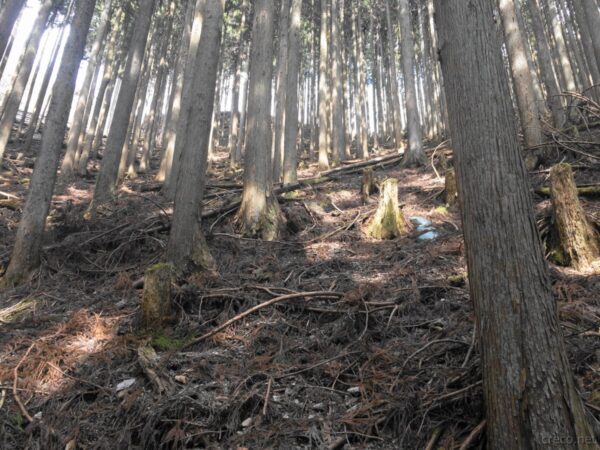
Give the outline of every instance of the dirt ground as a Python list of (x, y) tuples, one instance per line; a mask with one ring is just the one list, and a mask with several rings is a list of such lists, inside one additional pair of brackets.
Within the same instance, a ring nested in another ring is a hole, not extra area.
[[(140, 332), (139, 324), (140, 281), (145, 269), (160, 261), (168, 237), (170, 204), (163, 200), (151, 175), (127, 181), (116, 204), (91, 223), (82, 218), (93, 186), (93, 177), (58, 186), (49, 223), (43, 266), (31, 284), (0, 294), (0, 449), (309, 449), (377, 449), (458, 448), (470, 438), (469, 448), (484, 448), (483, 407), (479, 354), (469, 294), (459, 210), (444, 207), (444, 183), (429, 166), (419, 170), (401, 169), (397, 164), (376, 167), (376, 177), (397, 177), (405, 216), (429, 219), (437, 235), (433, 240), (420, 241), (416, 226), (406, 236), (390, 241), (374, 241), (364, 234), (366, 218), (376, 207), (377, 194), (364, 205), (360, 193), (360, 171), (290, 194), (279, 202), (289, 220), (280, 241), (264, 242), (237, 236), (232, 214), (215, 214), (205, 220), (204, 229), (219, 272), (196, 275), (176, 288), (177, 312), (166, 331)], [(551, 265), (552, 279), (572, 367), (590, 412), (600, 418), (600, 278)], [(211, 169), (205, 211), (216, 210), (239, 196), (240, 173), (223, 176), (226, 154), (218, 153)], [(23, 201), (33, 160), (11, 152), (0, 175), (0, 190)], [(336, 292), (336, 296), (311, 296), (278, 303), (252, 314), (206, 340), (191, 344), (192, 340), (246, 309), (283, 294), (318, 291)], [(6, 266), (19, 218), (19, 207), (0, 207), (0, 263)], [(586, 159), (577, 171), (578, 183), (600, 182), (598, 167)], [(537, 215), (545, 236), (551, 227), (548, 199), (536, 196)], [(600, 224), (600, 202), (582, 199), (592, 221)], [(547, 170), (532, 174), (533, 186), (547, 185)], [(301, 177), (317, 175), (314, 165), (301, 169)], [(427, 154), (438, 165), (443, 149)]]

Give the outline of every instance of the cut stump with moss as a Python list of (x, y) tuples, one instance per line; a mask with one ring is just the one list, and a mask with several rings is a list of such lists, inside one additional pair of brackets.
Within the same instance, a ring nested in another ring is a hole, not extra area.
[(398, 195), (398, 181), (395, 179), (386, 179), (382, 184), (378, 208), (375, 214), (370, 221), (367, 227), (367, 234), (371, 237), (383, 240), (396, 238), (406, 233), (409, 228), (408, 224), (399, 206)]
[(458, 203), (458, 195), (456, 175), (454, 168), (448, 168), (445, 173), (445, 197), (446, 203), (450, 208)]
[(141, 322), (143, 329), (158, 329), (163, 328), (172, 317), (172, 292), (171, 292), (174, 273), (174, 269), (171, 264), (161, 263), (148, 268), (145, 274), (144, 287), (141, 303), (142, 317)]
[(554, 218), (560, 239), (560, 244), (565, 262), (577, 270), (586, 270), (600, 255), (600, 246), (598, 240), (598, 235), (587, 219), (580, 202), (571, 167), (569, 164), (563, 163), (553, 167), (550, 172), (550, 187)]

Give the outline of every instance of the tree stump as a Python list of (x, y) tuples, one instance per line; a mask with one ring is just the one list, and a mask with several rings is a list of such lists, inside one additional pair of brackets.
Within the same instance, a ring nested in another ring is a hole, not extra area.
[(370, 221), (367, 228), (367, 234), (376, 239), (392, 239), (400, 236), (404, 234), (408, 231), (408, 224), (399, 206), (398, 195), (398, 181), (395, 179), (387, 179), (382, 183), (378, 209)]
[(171, 288), (174, 274), (174, 269), (171, 264), (161, 263), (148, 268), (145, 274), (144, 287), (141, 303), (142, 317), (141, 321), (143, 329), (162, 328), (166, 322), (171, 319), (172, 313)]
[(368, 167), (363, 170), (363, 175), (361, 185), (361, 196), (363, 204), (367, 203), (369, 198), (373, 193), (377, 191), (377, 188), (375, 180), (373, 168)]
[(458, 196), (456, 176), (454, 168), (448, 168), (445, 173), (445, 198), (447, 206), (451, 207), (458, 203)]
[(597, 234), (587, 219), (578, 197), (571, 166), (563, 162), (553, 167), (550, 172), (550, 190), (555, 222), (559, 233), (561, 247), (565, 262), (577, 270), (583, 270), (589, 267), (593, 261), (600, 256), (600, 248)]

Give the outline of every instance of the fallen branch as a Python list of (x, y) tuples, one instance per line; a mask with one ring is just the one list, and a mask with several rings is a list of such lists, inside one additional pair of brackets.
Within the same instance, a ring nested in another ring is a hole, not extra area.
[[(592, 184), (590, 185), (583, 185), (577, 186), (577, 191), (578, 195), (583, 196), (595, 197), (600, 196), (600, 184)], [(535, 193), (541, 196), (547, 197), (551, 196), (550, 187), (544, 187), (535, 190)]]
[(186, 348), (194, 344), (213, 336), (233, 324), (239, 321), (255, 312), (274, 304), (293, 299), (300, 298), (328, 297), (331, 298), (340, 298), (344, 294), (331, 291), (317, 291), (313, 292), (306, 292), (283, 295), (264, 302), (241, 313), (205, 334), (193, 339), (182, 348)]
[(463, 443), (460, 447), (459, 450), (467, 450), (471, 445), (474, 441), (484, 429), (486, 425), (486, 420), (483, 420), (467, 437)]

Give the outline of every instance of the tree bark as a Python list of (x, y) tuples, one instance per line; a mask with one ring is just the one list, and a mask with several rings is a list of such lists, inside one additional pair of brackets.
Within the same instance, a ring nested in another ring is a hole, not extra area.
[[(26, 0), (7, 0), (6, 2), (0, 11), (0, 61), (3, 56), (8, 57), (7, 52), (9, 46), (9, 42), (13, 27), (24, 5)], [(0, 79), (2, 76), (2, 71), (0, 71)]]
[(112, 6), (112, 0), (106, 0), (104, 7), (96, 33), (96, 38), (92, 46), (85, 73), (74, 110), (73, 119), (69, 132), (66, 151), (61, 166), (61, 176), (68, 178), (72, 177), (74, 173), (74, 163), (80, 141), (80, 134), (85, 131), (86, 123), (84, 123), (85, 116), (84, 112), (88, 106), (88, 102), (93, 101), (93, 95), (90, 95), (90, 89), (92, 85), (92, 79), (99, 63), (103, 47), (110, 28), (110, 18)]
[(284, 156), (286, 113), (286, 99), (289, 94), (287, 81), (288, 75), (288, 66), (289, 62), (288, 55), (289, 50), (288, 41), (289, 34), (288, 29), (290, 25), (290, 12), (291, 0), (282, 0), (279, 21), (279, 46), (277, 58), (276, 92), (275, 95), (275, 118), (272, 167), (273, 165), (273, 180), (278, 183), (281, 177), (283, 154)]
[(75, 14), (57, 78), (54, 88), (45, 131), (43, 135), (41, 151), (36, 161), (26, 201), (20, 221), (10, 262), (3, 280), (3, 284), (12, 285), (24, 281), (31, 272), (39, 266), (43, 232), (50, 207), (59, 160), (67, 124), (78, 68), (83, 55), (86, 39), (94, 10), (96, 0), (79, 0), (75, 8)]
[[(525, 53), (525, 45), (517, 19), (515, 7), (515, 0), (499, 0), (499, 8), (503, 26), (505, 40), (515, 93), (517, 101), (519, 115), (524, 137), (525, 147), (535, 147), (542, 143), (542, 129), (534, 91), (530, 68)], [(537, 166), (537, 158), (533, 152), (528, 152), (527, 167), (531, 170)]]
[(186, 273), (197, 268), (210, 268), (214, 263), (208, 254), (201, 228), (201, 206), (204, 193), (205, 177), (206, 170), (215, 92), (220, 55), (220, 47), (223, 17), (224, 0), (210, 0), (203, 4), (203, 26), (197, 54), (194, 58), (195, 69), (191, 89), (193, 94), (186, 129), (186, 145), (182, 153), (182, 164), (178, 179), (172, 225), (167, 250), (167, 259), (172, 262), (177, 270)]
[(36, 18), (31, 35), (27, 41), (25, 51), (19, 61), (17, 75), (12, 85), (11, 91), (7, 96), (2, 109), (2, 114), (0, 124), (0, 161), (6, 149), (10, 136), (26, 86), (30, 76), (38, 49), (43, 35), (45, 31), (48, 19), (54, 7), (53, 0), (44, 0)]
[(343, 0), (332, 0), (331, 17), (332, 24), (331, 29), (332, 55), (332, 141), (332, 155), (334, 164), (337, 165), (342, 161), (346, 159), (346, 125), (344, 103), (344, 90), (343, 86), (344, 72), (342, 65), (342, 50), (343, 42), (342, 38), (343, 16)]
[(329, 0), (320, 0), (321, 5), (320, 44), (319, 79), (319, 98), (318, 102), (319, 126), (319, 137), (318, 141), (319, 153), (319, 170), (323, 171), (329, 169), (329, 158), (328, 154), (330, 146), (329, 135), (328, 99), (329, 85), (328, 75), (329, 57), (328, 34), (328, 21), (329, 17), (328, 10)]
[(297, 147), (298, 133), (298, 85), (301, 59), (300, 54), (301, 48), (300, 37), (302, 13), (302, 0), (292, 0), (291, 9), (290, 27), (288, 33), (288, 56), (286, 88), (287, 92), (285, 107), (286, 109), (285, 118), (283, 183), (286, 184), (294, 183), (297, 179), (298, 151)]
[(440, 53), (448, 102), (451, 135), (455, 151), (455, 162), (468, 264), (470, 286), (481, 343), (481, 358), (487, 418), (487, 447), (495, 449), (546, 449), (556, 438), (566, 443), (561, 448), (595, 449), (593, 434), (573, 378), (562, 339), (556, 308), (529, 192), (526, 169), (520, 151), (512, 107), (509, 100), (509, 85), (501, 53), (501, 42), (494, 23), (493, 3), (486, 0), (435, 0), (442, 48)]
[(407, 118), (408, 145), (403, 163), (404, 167), (414, 167), (424, 165), (426, 158), (423, 148), (421, 124), (417, 100), (416, 85), (414, 70), (416, 64), (414, 52), (414, 43), (412, 23), (411, 18), (412, 16), (408, 0), (399, 0), (402, 38), (402, 60), (405, 90), (405, 102)]
[(123, 79), (107, 141), (101, 168), (95, 187), (93, 200), (90, 206), (90, 211), (112, 200), (116, 193), (116, 186), (118, 177), (120, 158), (127, 135), (127, 130), (135, 96), (136, 89), (142, 66), (155, 0), (141, 0), (139, 6), (127, 62), (125, 67)]
[(271, 146), (272, 142), (271, 119), (271, 107), (274, 12), (274, 0), (256, 0), (255, 5), (250, 61), (249, 93), (248, 97), (244, 184), (241, 206), (236, 217), (241, 233), (248, 236), (260, 236), (266, 240), (274, 240), (278, 234), (280, 210), (272, 188)]

